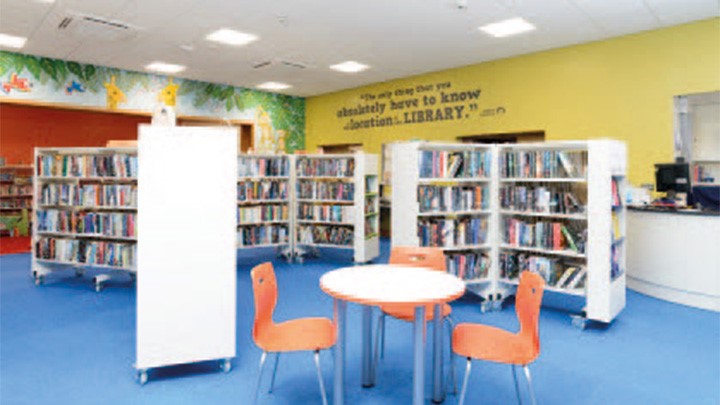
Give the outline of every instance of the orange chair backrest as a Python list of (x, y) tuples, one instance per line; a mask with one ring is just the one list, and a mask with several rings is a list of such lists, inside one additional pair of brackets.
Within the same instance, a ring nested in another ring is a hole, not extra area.
[(251, 272), (255, 306), (255, 315), (253, 329), (253, 339), (257, 344), (258, 338), (262, 330), (269, 328), (273, 326), (273, 322), (272, 318), (277, 301), (277, 283), (273, 267), (270, 262), (266, 262), (255, 267)]
[(391, 264), (400, 264), (426, 267), (431, 269), (446, 272), (446, 259), (443, 251), (441, 248), (429, 247), (393, 247), (391, 251), (389, 262)]
[(540, 352), (539, 331), (539, 316), (543, 293), (544, 283), (544, 279), (538, 274), (528, 271), (523, 271), (520, 276), (520, 280), (516, 297), (516, 311), (520, 325), (520, 335), (524, 338), (532, 340), (536, 354)]

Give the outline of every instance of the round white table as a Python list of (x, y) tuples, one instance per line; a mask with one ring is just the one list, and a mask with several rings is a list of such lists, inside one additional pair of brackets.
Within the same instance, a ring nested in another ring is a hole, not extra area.
[(452, 275), (434, 270), (416, 267), (392, 265), (365, 265), (338, 269), (324, 274), (320, 280), (320, 286), (323, 291), (334, 298), (334, 314), (338, 336), (335, 351), (334, 394), (334, 405), (344, 404), (344, 379), (346, 312), (347, 301), (363, 305), (362, 347), (362, 385), (367, 388), (374, 385), (374, 370), (372, 370), (372, 350), (371, 346), (372, 310), (373, 306), (396, 303), (415, 305), (415, 319), (413, 327), (414, 354), (413, 391), (413, 404), (418, 405), (424, 403), (424, 345), (426, 329), (425, 320), (425, 305), (435, 304), (433, 350), (433, 402), (439, 403), (444, 400), (442, 361), (442, 304), (459, 298), (465, 292), (465, 285), (463, 281)]

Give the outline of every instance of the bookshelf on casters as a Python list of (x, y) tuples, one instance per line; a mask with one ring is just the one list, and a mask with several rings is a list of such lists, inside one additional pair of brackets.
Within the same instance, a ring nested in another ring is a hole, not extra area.
[[(448, 270), (466, 280), (468, 290), (482, 297), (481, 310), (499, 309), (506, 298), (515, 294), (520, 273), (525, 270), (539, 273), (546, 280), (546, 291), (584, 300), (584, 310), (572, 317), (574, 326), (584, 328), (588, 321), (610, 323), (625, 306), (625, 208), (623, 198), (626, 182), (626, 151), (623, 142), (599, 140), (582, 142), (551, 142), (539, 144), (497, 145), (474, 145), (415, 143), (395, 144), (393, 160), (393, 245), (438, 246), (445, 248)], [(469, 158), (484, 162), (478, 170), (476, 162)], [(467, 244), (468, 234), (475, 238)]]

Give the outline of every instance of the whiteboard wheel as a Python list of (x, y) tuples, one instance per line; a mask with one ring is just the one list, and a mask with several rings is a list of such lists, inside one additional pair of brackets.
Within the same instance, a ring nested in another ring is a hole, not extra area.
[(222, 372), (228, 373), (231, 369), (232, 366), (231, 361), (230, 359), (225, 359), (221, 361), (221, 369), (224, 371)]
[(148, 379), (148, 375), (147, 370), (140, 370), (138, 373), (138, 381), (140, 385), (144, 385), (147, 383)]

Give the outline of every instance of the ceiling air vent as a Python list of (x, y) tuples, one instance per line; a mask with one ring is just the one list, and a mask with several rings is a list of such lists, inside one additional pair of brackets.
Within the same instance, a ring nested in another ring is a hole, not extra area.
[(91, 39), (110, 41), (129, 39), (137, 35), (139, 29), (123, 22), (109, 20), (99, 17), (69, 13), (60, 22), (57, 28), (60, 33), (67, 35), (72, 35), (81, 38), (86, 39), (93, 38)]
[(259, 69), (274, 68), (271, 70), (277, 70), (300, 69), (305, 69), (308, 67), (303, 63), (299, 62), (295, 62), (279, 59), (273, 59), (271, 60), (264, 61), (253, 64), (253, 69)]

